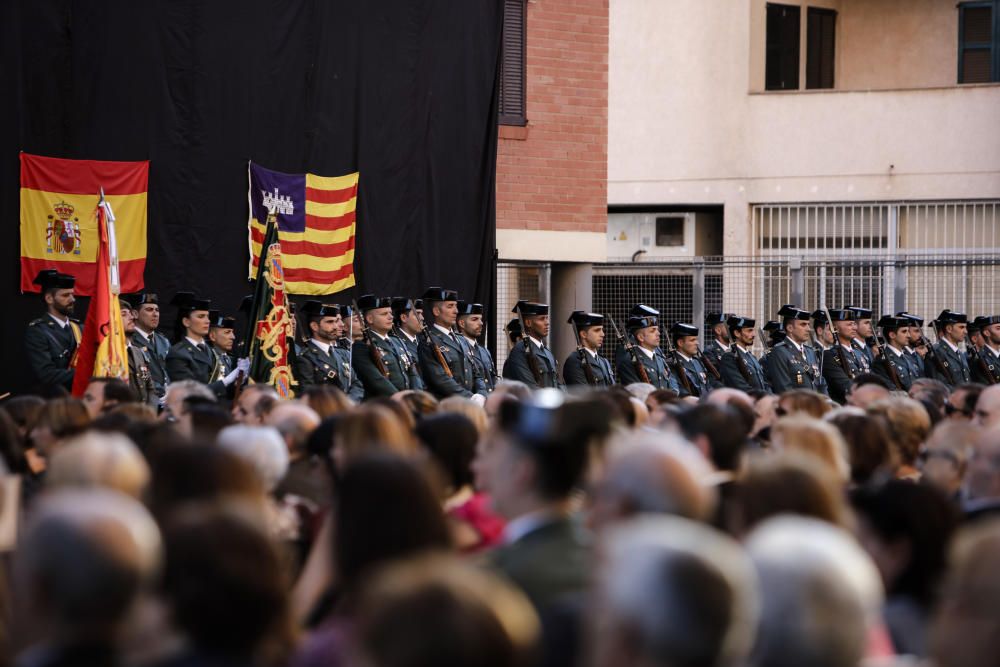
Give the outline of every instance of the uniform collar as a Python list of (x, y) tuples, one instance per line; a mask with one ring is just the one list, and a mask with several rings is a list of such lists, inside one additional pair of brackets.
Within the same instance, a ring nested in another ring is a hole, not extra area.
[(655, 350), (649, 350), (640, 345), (636, 345), (636, 348), (643, 352), (649, 359), (653, 358), (655, 354)]
[(1000, 349), (995, 349), (992, 347), (987, 343), (988, 344), (984, 344), (984, 347), (990, 351), (993, 355), (993, 356), (1000, 357)]
[(440, 332), (446, 336), (450, 338), (453, 332), (451, 330), (436, 323), (433, 326)]
[(201, 342), (196, 341), (193, 339), (187, 336), (185, 336), (185, 340), (187, 341), (193, 346), (197, 348), (200, 347), (198, 346), (206, 343), (203, 339)]
[(409, 333), (402, 329), (397, 330), (409, 341), (412, 343), (417, 341), (417, 337), (415, 336), (411, 336)]
[(541, 348), (543, 347), (543, 343), (539, 340), (529, 335), (528, 337), (532, 343), (534, 343), (536, 347)]
[(951, 348), (953, 352), (957, 353), (959, 352), (959, 348), (946, 338), (941, 337), (943, 338), (940, 339)]
[(686, 361), (690, 361), (694, 358), (686, 355), (678, 350), (676, 350), (677, 354), (683, 359)]
[(596, 359), (598, 356), (597, 352), (585, 347), (583, 348), (592, 358)]
[(725, 352), (728, 352), (730, 349), (732, 344), (728, 345), (724, 344), (719, 340), (718, 339), (714, 339), (714, 343), (721, 349)]
[(369, 329), (370, 332), (375, 336), (384, 341), (388, 339), (388, 334), (384, 335), (377, 332), (373, 329)]
[(796, 342), (789, 337), (785, 339), (791, 346), (799, 352), (804, 354), (804, 345)]
[(903, 356), (905, 352), (903, 350), (899, 350), (892, 346), (893, 345), (886, 344), (886, 348), (887, 348), (893, 352), (896, 356), (901, 357)]
[(62, 328), (66, 328), (69, 324), (69, 318), (61, 319), (54, 315), (50, 311), (46, 314)]
[(311, 338), (311, 342), (317, 347), (325, 354), (329, 356), (330, 352), (331, 344), (319, 340), (315, 338)]
[(477, 343), (476, 339), (468, 337), (463, 334), (463, 337), (468, 344), (473, 348), (477, 347)]

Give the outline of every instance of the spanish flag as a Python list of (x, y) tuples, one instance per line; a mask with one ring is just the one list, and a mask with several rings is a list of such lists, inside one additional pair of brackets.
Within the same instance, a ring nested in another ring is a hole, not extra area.
[(117, 214), (116, 230), (121, 289), (126, 293), (142, 291), (147, 247), (147, 212), (148, 162), (117, 162), (52, 158), (21, 153), (20, 227), (21, 267), (21, 292), (40, 290), (32, 281), (41, 269), (54, 269), (76, 277), (76, 294), (83, 296), (95, 296), (95, 266), (98, 256), (99, 235), (96, 213), (102, 189)]
[(108, 201), (100, 197), (96, 215), (98, 239), (97, 261), (91, 268), (93, 274), (91, 278), (95, 288), (74, 362), (76, 367), (71, 394), (78, 397), (83, 395), (91, 377), (108, 377), (128, 380), (127, 342), (120, 308), (118, 276), (114, 262), (115, 250), (115, 219)]
[(339, 292), (355, 285), (354, 267), (356, 207), (359, 176), (357, 172), (337, 177), (325, 177), (312, 174), (287, 174), (267, 169), (251, 162), (249, 166), (249, 213), (250, 277), (254, 278), (262, 253), (268, 212), (273, 210), (276, 218), (284, 272), (285, 289), (289, 294), (321, 295)]

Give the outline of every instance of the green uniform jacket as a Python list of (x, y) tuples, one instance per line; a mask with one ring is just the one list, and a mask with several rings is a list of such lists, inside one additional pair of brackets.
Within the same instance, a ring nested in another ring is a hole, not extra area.
[(136, 393), (140, 402), (156, 407), (158, 403), (158, 396), (150, 372), (148, 358), (142, 348), (133, 344), (134, 340), (134, 335), (127, 344), (128, 361), (129, 385)]
[(834, 401), (841, 405), (845, 404), (852, 380), (863, 372), (867, 372), (861, 363), (855, 349), (851, 348), (846, 348), (841, 343), (840, 348), (843, 352), (843, 365), (836, 345), (823, 352), (823, 375), (826, 381), (830, 396)]
[(510, 351), (505, 366), (505, 378), (519, 381), (533, 388), (563, 388), (562, 382), (559, 377), (558, 368), (555, 358), (547, 347), (541, 347), (530, 341), (534, 355), (537, 360), (541, 378), (540, 382), (535, 378), (530, 365), (525, 347), (529, 339), (523, 338)]
[(797, 349), (791, 341), (786, 339), (775, 346), (772, 350), (767, 371), (770, 384), (776, 394), (780, 394), (793, 389), (809, 389), (823, 394), (827, 393), (826, 383), (823, 377), (818, 356), (813, 348), (807, 345), (802, 345), (802, 353)]
[(418, 381), (416, 385), (410, 388), (422, 390), (427, 389), (423, 379), (419, 361), (419, 340), (411, 341), (406, 335), (401, 333), (398, 329), (394, 328), (390, 335), (396, 338), (405, 350)]
[(77, 338), (80, 332), (79, 324), (72, 320), (66, 327), (61, 326), (47, 314), (30, 322), (24, 336), (25, 347), (30, 367), (37, 382), (41, 389), (46, 390), (61, 387), (69, 391), (72, 386), (74, 370), (68, 367), (77, 347)]
[[(647, 355), (636, 345), (636, 356), (645, 369), (650, 382), (656, 389), (668, 389), (680, 395), (682, 392), (675, 375), (669, 370), (664, 355), (658, 350), (654, 351), (652, 359)], [(624, 345), (620, 345), (616, 352), (616, 369), (619, 382), (624, 385), (644, 382), (635, 365), (632, 357)]]
[[(428, 390), (439, 398), (455, 395), (470, 397), (475, 393), (486, 395), (487, 389), (476, 365), (470, 357), (467, 349), (459, 340), (457, 335), (446, 335), (434, 326), (428, 326), (429, 340), (423, 335), (419, 347), (419, 357), (421, 373)], [(450, 377), (441, 365), (435, 352), (435, 347), (440, 351), (451, 372)]]
[(365, 341), (356, 341), (353, 346), (353, 365), (357, 376), (363, 384), (365, 398), (384, 396), (391, 396), (399, 391), (417, 388), (413, 385), (420, 380), (401, 343), (392, 337), (381, 337), (374, 331), (370, 332), (371, 339), (389, 374), (387, 377), (381, 373), (372, 358), (371, 350)]
[(471, 354), (471, 358), (476, 365), (486, 387), (487, 391), (491, 392), (495, 389), (497, 377), (496, 368), (492, 356), (487, 348), (480, 344), (475, 344), (471, 343), (466, 339), (460, 341), (467, 347)]
[(988, 386), (997, 383), (1000, 379), (1000, 358), (991, 351), (989, 347), (984, 346), (978, 350), (979, 356), (983, 363), (975, 362), (971, 355), (967, 355), (973, 381)]
[[(747, 351), (742, 349), (739, 345), (732, 344), (729, 351), (722, 355), (719, 369), (725, 386), (746, 392), (755, 391), (761, 391), (772, 392), (772, 388), (767, 379), (767, 375), (764, 364)], [(769, 365), (771, 352), (766, 355)]]
[(221, 379), (221, 363), (213, 349), (206, 342), (203, 349), (199, 349), (186, 338), (182, 338), (170, 348), (166, 360), (167, 372), (172, 382), (189, 379), (198, 381), (208, 386), (218, 398), (225, 398), (227, 391), (227, 387)]
[[(698, 397), (707, 395), (712, 389), (708, 372), (701, 360), (697, 358), (686, 358), (682, 355), (678, 353), (675, 357), (683, 367), (687, 378), (692, 388), (690, 395)], [(678, 383), (682, 391), (682, 395), (688, 395), (684, 388), (678, 376)]]
[(301, 348), (296, 357), (294, 372), (300, 389), (317, 385), (328, 385), (337, 387), (357, 403), (364, 399), (364, 387), (352, 369), (349, 352), (335, 345), (331, 346), (329, 355), (324, 352), (311, 340)]
[(611, 386), (616, 383), (610, 362), (600, 355), (594, 356), (585, 351), (578, 350), (571, 353), (563, 363), (563, 378), (567, 386), (572, 385), (576, 386), (580, 385), (589, 386), (584, 368), (584, 362), (581, 361), (581, 354), (586, 355), (585, 359), (589, 360), (596, 386)]
[(952, 388), (959, 384), (971, 382), (971, 372), (965, 354), (960, 351), (953, 350), (946, 342), (940, 340), (932, 346), (944, 370), (930, 359), (930, 353), (925, 360), (925, 368), (927, 376), (941, 381)]
[[(905, 353), (897, 354), (890, 346), (886, 345), (881, 347), (882, 355), (875, 362), (873, 369), (874, 373), (885, 380), (892, 389), (897, 390), (908, 391), (917, 377), (912, 366)], [(898, 377), (901, 387), (897, 387), (886, 364), (890, 364)]]
[(164, 396), (166, 386), (170, 380), (166, 370), (166, 357), (171, 347), (167, 338), (158, 332), (154, 332), (148, 338), (141, 330), (137, 329), (132, 336), (132, 344), (144, 351), (149, 367), (149, 371), (158, 397)]

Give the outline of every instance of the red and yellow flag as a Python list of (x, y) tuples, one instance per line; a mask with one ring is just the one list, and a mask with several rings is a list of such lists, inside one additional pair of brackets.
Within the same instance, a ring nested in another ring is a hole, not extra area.
[(112, 259), (114, 252), (110, 241), (108, 208), (103, 199), (96, 209), (98, 239), (97, 262), (93, 266), (93, 275), (91, 279), (95, 286), (84, 327), (81, 340), (76, 353), (72, 394), (79, 397), (83, 395), (91, 377), (108, 377), (128, 380), (127, 340), (125, 334)]
[(76, 277), (76, 294), (84, 296), (95, 296), (95, 267), (98, 255), (99, 236), (96, 214), (102, 187), (115, 212), (118, 258), (122, 291), (128, 293), (142, 291), (147, 242), (147, 214), (148, 162), (117, 162), (52, 158), (21, 153), (20, 232), (22, 292), (40, 291), (32, 281), (41, 269), (54, 269)]

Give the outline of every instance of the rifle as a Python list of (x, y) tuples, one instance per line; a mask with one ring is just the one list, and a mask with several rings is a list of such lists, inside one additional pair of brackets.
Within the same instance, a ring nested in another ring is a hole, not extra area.
[(641, 362), (635, 349), (635, 347), (627, 337), (622, 335), (613, 318), (609, 314), (608, 319), (612, 325), (616, 337), (620, 344), (622, 344), (630, 355), (634, 366), (642, 382), (651, 384), (649, 377), (644, 365)]
[(938, 372), (949, 380), (949, 384), (956, 385), (955, 380), (949, 368), (945, 366), (936, 352), (921, 332), (919, 335), (918, 346), (924, 346), (927, 351), (926, 356), (931, 360)]
[(683, 389), (691, 396), (700, 395), (699, 391), (696, 395), (696, 390), (692, 385), (684, 367), (679, 358), (678, 353), (669, 334), (666, 338), (667, 349), (672, 360), (672, 364)]
[[(363, 337), (368, 349), (370, 358), (375, 365), (377, 369), (384, 377), (388, 378), (390, 374), (380, 351), (372, 338), (370, 329), (366, 324), (364, 317), (354, 301), (352, 301), (354, 312), (358, 313)], [(353, 314), (352, 312), (351, 326), (353, 329)]]
[(580, 343), (579, 333), (579, 328), (575, 320), (571, 320), (576, 340), (576, 346), (577, 354), (583, 370), (587, 383), (592, 386), (596, 386), (597, 382), (591, 365), (589, 355)]
[(700, 347), (697, 347), (697, 357), (705, 367), (708, 372), (712, 375), (714, 379), (718, 381), (722, 379), (721, 373), (710, 360), (707, 356), (704, 355)]
[(881, 360), (897, 390), (904, 390), (904, 388), (894, 365), (890, 359), (886, 354), (884, 350), (886, 343), (884, 339), (880, 340), (881, 337), (876, 336), (877, 348), (877, 358)]
[(971, 362), (973, 360), (979, 366), (985, 377), (989, 379), (991, 385), (997, 383), (997, 379), (994, 375), (990, 367), (982, 357), (979, 351), (972, 342), (968, 332), (966, 335), (966, 348)]
[(536, 383), (539, 387), (543, 387), (543, 378), (537, 357), (534, 352), (531, 342), (529, 332), (520, 308), (518, 306), (517, 311), (519, 320), (521, 324), (523, 335), (521, 342), (524, 348), (527, 363)]
[(447, 377), (452, 378), (453, 374), (451, 369), (444, 357), (439, 347), (435, 343), (429, 330), (425, 322), (421, 326), (421, 330), (426, 342), (434, 351), (436, 359), (446, 373)]
[(834, 325), (829, 313), (828, 309), (824, 309), (832, 331), (834, 336), (834, 341), (838, 362), (849, 379), (854, 379), (854, 374), (846, 358), (843, 345), (841, 343), (840, 334)]

